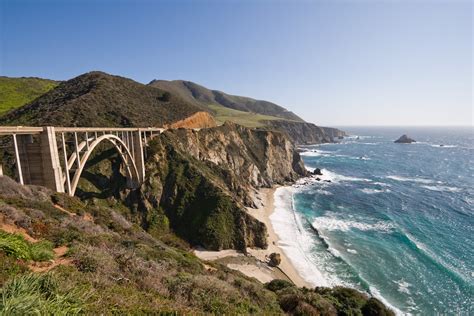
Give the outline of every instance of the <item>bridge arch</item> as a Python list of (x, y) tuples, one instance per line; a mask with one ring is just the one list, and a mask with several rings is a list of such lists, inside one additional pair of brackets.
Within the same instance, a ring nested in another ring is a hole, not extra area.
[[(121, 157), (126, 169), (127, 176), (127, 180), (130, 181), (130, 187), (138, 187), (140, 181), (140, 177), (134, 158), (126, 144), (118, 136), (111, 134), (106, 134), (97, 138), (91, 143), (89, 145), (86, 152), (80, 158), (79, 165), (75, 172), (70, 184), (70, 190), (69, 194), (74, 195), (78, 185), (80, 178), (85, 166), (87, 161), (94, 150), (101, 142), (107, 141), (112, 144)], [(66, 168), (66, 172), (70, 172), (68, 166)]]

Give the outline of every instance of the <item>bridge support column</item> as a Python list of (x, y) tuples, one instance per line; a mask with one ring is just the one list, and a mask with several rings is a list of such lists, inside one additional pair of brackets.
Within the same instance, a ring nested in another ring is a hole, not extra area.
[(43, 174), (43, 178), (44, 186), (49, 188), (58, 192), (64, 192), (64, 185), (62, 171), (59, 158), (59, 153), (57, 145), (56, 135), (53, 127), (45, 127), (41, 135), (41, 153)]
[(62, 171), (59, 159), (59, 155), (54, 127), (44, 127), (43, 130), (36, 139), (31, 135), (17, 135), (18, 141), (19, 158), (21, 162), (21, 169), (23, 180), (25, 184), (41, 185), (58, 192), (64, 192), (64, 184), (62, 180)]
[(145, 176), (144, 149), (142, 138), (142, 131), (138, 131), (133, 133), (132, 141), (133, 155), (135, 163), (137, 168), (139, 179), (138, 178), (139, 183), (143, 183)]

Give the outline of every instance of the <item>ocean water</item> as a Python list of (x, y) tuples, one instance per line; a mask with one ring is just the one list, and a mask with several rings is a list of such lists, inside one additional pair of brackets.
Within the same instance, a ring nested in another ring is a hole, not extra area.
[[(430, 315), (474, 315), (474, 128), (345, 128), (352, 136), (336, 144), (327, 144), (304, 147), (302, 156), (308, 169), (321, 168), (323, 175), (320, 180), (304, 179), (291, 187), (279, 188), (275, 194), (275, 211), (271, 217), (274, 228), (281, 240), (280, 245), (304, 278), (315, 286), (341, 285), (353, 287), (371, 293), (393, 308), (399, 314)], [(415, 144), (394, 144), (393, 140), (405, 133), (417, 140)]]

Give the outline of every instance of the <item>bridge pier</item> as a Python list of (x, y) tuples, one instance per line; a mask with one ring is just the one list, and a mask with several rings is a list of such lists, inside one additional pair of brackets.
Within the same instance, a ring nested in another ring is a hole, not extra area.
[(138, 131), (133, 133), (132, 142), (133, 153), (133, 157), (135, 162), (138, 173), (139, 181), (141, 183), (143, 182), (145, 177), (144, 148), (143, 144), (142, 131)]
[(17, 171), (19, 179), (25, 184), (40, 185), (47, 187), (58, 192), (64, 192), (64, 185), (62, 179), (62, 172), (59, 157), (54, 127), (44, 127), (42, 132), (36, 137), (32, 135), (16, 135), (17, 148), (14, 148), (17, 152), (19, 164), (17, 162)]

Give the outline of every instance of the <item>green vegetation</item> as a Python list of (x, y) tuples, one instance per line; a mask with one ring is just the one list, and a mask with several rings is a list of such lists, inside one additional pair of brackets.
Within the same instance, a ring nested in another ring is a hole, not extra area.
[[(63, 82), (55, 88), (37, 98), (22, 108), (0, 115), (0, 125), (15, 125), (89, 126), (116, 127), (139, 126), (163, 126), (184, 119), (201, 110), (202, 109), (162, 90), (141, 84), (130, 79), (111, 75), (101, 72), (90, 72), (67, 81)], [(6, 96), (10, 97), (11, 93), (7, 92)]]
[(26, 241), (23, 236), (16, 234), (11, 234), (0, 230), (0, 251), (3, 251), (4, 253), (17, 259), (39, 261), (45, 261), (50, 260), (54, 257), (53, 246), (49, 241), (44, 241), (33, 243)]
[(297, 288), (292, 284), (283, 280), (274, 280), (266, 284), (266, 288), (276, 293), (278, 297), (279, 304), (283, 311), (293, 315), (362, 315), (367, 316), (371, 315), (388, 316), (394, 316), (393, 312), (385, 307), (379, 300), (352, 289), (341, 287), (327, 288), (317, 287), (313, 289), (301, 288)]
[(226, 121), (230, 121), (240, 125), (245, 126), (251, 128), (262, 127), (266, 125), (264, 121), (279, 120), (283, 119), (274, 116), (264, 115), (255, 113), (247, 112), (236, 110), (219, 105), (210, 104), (208, 107), (214, 114), (215, 119), (218, 124), (222, 124)]
[(77, 315), (83, 312), (82, 298), (85, 296), (76, 289), (66, 291), (60, 289), (57, 280), (52, 274), (25, 274), (14, 277), (6, 283), (0, 291), (0, 315)]
[(24, 105), (30, 102), (54, 88), (58, 85), (58, 82), (50, 80), (37, 78), (16, 78), (0, 77), (0, 114), (1, 114)]
[(159, 88), (178, 96), (189, 103), (198, 105), (205, 110), (212, 109), (212, 106), (220, 106), (228, 109), (232, 109), (243, 112), (253, 114), (261, 114), (265, 116), (269, 116), (291, 121), (304, 122), (300, 117), (284, 108), (274, 103), (262, 100), (258, 100), (247, 97), (231, 95), (217, 90), (212, 90), (192, 82), (179, 80), (172, 81), (160, 80), (154, 80), (148, 84), (150, 86)]

